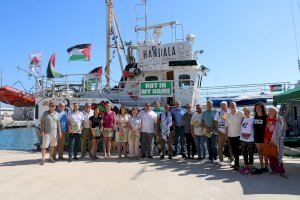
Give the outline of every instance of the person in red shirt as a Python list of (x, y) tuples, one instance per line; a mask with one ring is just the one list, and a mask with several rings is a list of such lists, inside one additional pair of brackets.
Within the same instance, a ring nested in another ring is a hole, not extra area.
[(283, 137), (285, 133), (285, 124), (284, 119), (280, 116), (278, 114), (278, 109), (275, 107), (270, 107), (268, 110), (268, 117), (266, 121), (266, 125), (264, 137), (264, 142), (263, 149), (265, 156), (267, 156), (270, 166), (271, 170), (270, 174), (279, 174), (282, 176), (287, 178), (287, 176), (284, 169), (282, 161), (283, 149)]

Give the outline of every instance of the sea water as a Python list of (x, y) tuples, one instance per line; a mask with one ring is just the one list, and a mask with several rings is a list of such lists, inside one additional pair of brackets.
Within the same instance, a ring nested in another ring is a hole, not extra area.
[(36, 135), (35, 128), (18, 128), (14, 129), (8, 129), (0, 130), (0, 150), (32, 150), (34, 149), (34, 145), (38, 140)]

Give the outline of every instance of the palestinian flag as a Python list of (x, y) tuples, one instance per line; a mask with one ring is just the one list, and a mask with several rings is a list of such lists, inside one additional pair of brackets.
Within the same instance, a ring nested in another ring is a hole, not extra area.
[(90, 60), (91, 44), (81, 44), (79, 45), (78, 45), (68, 48), (67, 51), (69, 54), (69, 61), (88, 61)]
[(94, 76), (101, 77), (102, 75), (102, 67), (98, 67), (89, 72), (89, 74), (93, 75)]
[(270, 92), (281, 92), (283, 90), (283, 86), (280, 84), (276, 84), (278, 85), (270, 85)]
[(50, 58), (47, 69), (47, 78), (60, 78), (64, 77), (63, 75), (57, 72), (56, 73), (55, 66), (55, 54), (53, 53)]

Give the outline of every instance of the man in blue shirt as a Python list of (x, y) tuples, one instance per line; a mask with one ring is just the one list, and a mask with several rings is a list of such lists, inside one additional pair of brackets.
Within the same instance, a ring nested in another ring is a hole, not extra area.
[(63, 154), (65, 138), (67, 131), (67, 127), (68, 129), (67, 123), (68, 119), (66, 114), (65, 111), (65, 104), (62, 102), (60, 102), (57, 110), (60, 122), (61, 130), (62, 135), (58, 137), (58, 146), (57, 144), (58, 158), (60, 160), (65, 160), (67, 159), (63, 158)]
[(217, 132), (215, 128), (214, 119), (215, 113), (216, 115), (217, 110), (213, 109), (213, 102), (211, 101), (207, 101), (207, 108), (202, 114), (202, 122), (201, 122), (203, 129), (204, 127), (203, 132), (206, 137), (208, 142), (207, 147), (209, 154), (209, 159), (213, 161), (213, 164), (218, 164), (217, 157)]
[(175, 156), (177, 155), (178, 145), (179, 137), (180, 139), (180, 152), (183, 158), (186, 158), (185, 151), (185, 144), (186, 144), (184, 131), (184, 127), (182, 123), (182, 118), (186, 111), (185, 109), (180, 107), (180, 103), (181, 102), (177, 101), (174, 103), (175, 107), (171, 111), (172, 114), (175, 122), (175, 149), (173, 155)]

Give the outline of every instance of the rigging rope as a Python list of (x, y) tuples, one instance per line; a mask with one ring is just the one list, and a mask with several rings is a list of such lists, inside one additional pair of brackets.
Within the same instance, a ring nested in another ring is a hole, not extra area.
[[(294, 12), (293, 4), (293, 0), (290, 0), (291, 7), (292, 19), (293, 24), (294, 36), (295, 43), (297, 55), (298, 68), (300, 72), (300, 67), (299, 52), (298, 46), (297, 35), (295, 23)], [(298, 5), (299, 7), (299, 4)]]

